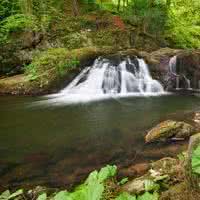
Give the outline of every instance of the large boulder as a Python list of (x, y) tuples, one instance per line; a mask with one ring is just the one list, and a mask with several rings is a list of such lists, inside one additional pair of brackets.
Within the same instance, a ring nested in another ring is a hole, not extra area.
[(145, 141), (146, 143), (158, 141), (166, 141), (172, 139), (178, 140), (181, 139), (185, 139), (189, 137), (193, 134), (195, 130), (194, 129), (190, 124), (183, 122), (179, 122), (171, 120), (167, 120), (163, 122), (162, 122), (150, 130), (145, 137)]

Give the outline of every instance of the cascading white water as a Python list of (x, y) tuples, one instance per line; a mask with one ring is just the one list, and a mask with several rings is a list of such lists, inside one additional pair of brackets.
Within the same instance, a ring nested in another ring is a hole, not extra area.
[(174, 56), (170, 59), (169, 64), (169, 70), (172, 75), (175, 76), (176, 84), (176, 90), (180, 90), (181, 89), (180, 86), (180, 80), (181, 78), (184, 79), (187, 86), (186, 90), (187, 89), (189, 90), (193, 89), (191, 87), (190, 81), (186, 76), (185, 74), (181, 74), (177, 73), (176, 64), (177, 66), (177, 56)]
[(104, 98), (114, 97), (131, 96), (140, 96), (159, 95), (164, 94), (164, 90), (161, 84), (156, 80), (152, 78), (149, 71), (148, 66), (143, 59), (138, 59), (131, 60), (129, 57), (117, 65), (112, 64), (112, 62), (107, 59), (97, 58), (94, 63), (93, 66), (85, 68), (67, 87), (62, 90), (57, 94), (50, 96), (55, 97), (53, 101), (55, 102), (60, 100), (65, 101), (75, 102), (96, 100)]

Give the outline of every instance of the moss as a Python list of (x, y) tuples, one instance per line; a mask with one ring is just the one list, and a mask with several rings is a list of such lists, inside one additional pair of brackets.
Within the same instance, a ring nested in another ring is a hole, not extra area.
[(129, 41), (129, 37), (128, 32), (124, 31), (125, 30), (115, 29), (106, 29), (96, 32), (92, 32), (90, 36), (94, 45), (98, 47), (103, 46), (111, 46), (115, 47), (119, 49), (122, 48), (126, 48), (130, 47)]
[(7, 78), (0, 79), (0, 94), (16, 94), (35, 95), (49, 93), (54, 92), (63, 87), (63, 83), (66, 84), (74, 78), (74, 77), (81, 69), (84, 66), (92, 64), (95, 58), (101, 55), (105, 55), (113, 52), (114, 50), (110, 48), (106, 47), (101, 49), (94, 48), (83, 48), (70, 51), (66, 49), (62, 48), (58, 48), (50, 49), (44, 52), (40, 55), (34, 58), (32, 63), (26, 68), (26, 73), (23, 75), (19, 75)]
[(189, 189), (187, 186), (188, 185), (184, 182), (177, 184), (169, 188), (170, 189), (166, 191), (161, 194), (160, 199), (161, 200), (196, 200), (200, 199), (200, 193), (197, 192), (197, 191)]

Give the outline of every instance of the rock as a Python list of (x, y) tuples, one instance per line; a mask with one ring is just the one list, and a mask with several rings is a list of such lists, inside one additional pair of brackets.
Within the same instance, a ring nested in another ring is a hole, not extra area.
[(144, 175), (138, 178), (132, 180), (125, 184), (122, 188), (123, 191), (133, 194), (139, 194), (145, 191), (145, 182), (148, 180), (154, 181), (154, 183), (161, 181), (168, 185), (169, 186), (174, 185), (174, 183), (178, 183), (183, 181), (184, 180), (184, 176), (183, 167), (180, 162), (181, 161), (171, 158), (164, 158), (162, 159), (152, 163), (151, 165), (151, 169)]
[(133, 181), (129, 182), (123, 186), (123, 191), (127, 192), (131, 194), (139, 194), (145, 191), (145, 179), (139, 178), (135, 179)]
[[(54, 93), (64, 87), (79, 73), (82, 68), (91, 64), (97, 57), (113, 53), (113, 52), (117, 51), (111, 48), (103, 48), (99, 49), (94, 47), (89, 47), (87, 48), (76, 49), (69, 52), (67, 49), (59, 48), (52, 49), (41, 54), (41, 57), (34, 58), (32, 63), (35, 67), (36, 78), (32, 80), (30, 77), (33, 75), (27, 73), (4, 78), (0, 79), (0, 94), (25, 95), (37, 95), (41, 94)], [(59, 70), (55, 67), (58, 61), (64, 61), (68, 60), (68, 62), (73, 61), (75, 57), (79, 62), (76, 68), (72, 68), (67, 70), (61, 74), (58, 73)], [(45, 58), (48, 62), (43, 62)]]
[[(187, 156), (185, 169), (186, 173), (187, 184), (189, 188), (198, 190), (200, 193), (200, 174), (194, 172), (193, 163), (192, 165), (193, 161), (194, 152), (200, 145), (200, 133), (193, 135), (190, 139), (188, 150), (188, 156)], [(196, 155), (199, 152), (195, 153), (195, 156), (198, 160), (198, 157), (200, 157), (200, 155)], [(196, 163), (197, 165), (199, 164), (197, 163)]]
[(185, 76), (189, 81), (190, 79), (190, 87), (194, 89), (199, 89), (200, 71), (200, 51), (198, 50), (196, 51), (192, 51), (190, 52), (186, 51), (182, 53), (177, 56), (176, 65), (176, 73), (180, 75), (178, 76), (184, 77), (179, 81), (180, 86), (178, 87), (182, 88), (186, 88), (187, 90), (188, 84), (186, 80), (185, 82)]
[(174, 183), (181, 182), (184, 180), (184, 168), (181, 161), (178, 160), (173, 158), (167, 157), (165, 158), (164, 158), (152, 163), (150, 172), (152, 177), (154, 177), (157, 179), (159, 179), (159, 177), (164, 177), (164, 176), (168, 177), (168, 183), (169, 185), (173, 185)]
[(32, 59), (33, 59), (34, 55), (38, 54), (40, 51), (39, 49), (35, 49), (35, 46), (39, 44), (41, 42), (42, 38), (43, 37), (41, 33), (36, 33), (32, 31), (25, 31), (21, 32), (13, 33), (10, 36), (10, 42), (2, 45), (0, 47), (1, 56), (0, 57), (0, 75), (3, 74), (7, 74), (11, 75), (16, 74), (23, 72), (23, 66), (27, 64), (31, 63)]
[(162, 122), (149, 131), (145, 137), (145, 141), (146, 143), (158, 141), (165, 141), (173, 138), (177, 140), (181, 139), (185, 139), (192, 135), (194, 133), (194, 129), (191, 125), (184, 122), (179, 122), (171, 120), (167, 120), (163, 122)]
[[(150, 144), (140, 152), (138, 154), (139, 157), (142, 157), (147, 159), (151, 158), (152, 160), (156, 160), (165, 157), (173, 157), (173, 156), (178, 154), (182, 152), (187, 150), (188, 145), (187, 141), (179, 141), (177, 142), (171, 142), (164, 145), (163, 143), (157, 143), (157, 145), (155, 145), (155, 143)], [(152, 146), (154, 147), (151, 147)]]
[(182, 183), (179, 183), (175, 185), (170, 187), (168, 190), (161, 193), (159, 200), (199, 200), (200, 198), (200, 194), (195, 190), (193, 190), (187, 187), (187, 184), (184, 182), (180, 182)]
[(148, 163), (137, 163), (139, 164), (132, 165), (127, 168), (124, 168), (119, 171), (118, 176), (122, 178), (125, 177), (132, 177), (130, 178), (141, 176), (145, 174), (149, 169), (150, 168), (150, 164)]

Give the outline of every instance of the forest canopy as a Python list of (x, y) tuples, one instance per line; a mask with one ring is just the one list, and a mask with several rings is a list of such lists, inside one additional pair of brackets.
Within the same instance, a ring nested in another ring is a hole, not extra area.
[(136, 27), (143, 31), (146, 34), (159, 38), (163, 38), (169, 42), (172, 47), (183, 48), (198, 48), (200, 45), (200, 5), (199, 0), (0, 0), (0, 43), (5, 42), (7, 38), (8, 33), (17, 30), (29, 27), (34, 28), (47, 29), (50, 22), (56, 18), (79, 17), (92, 12), (96, 12), (107, 11), (122, 18), (127, 25)]

